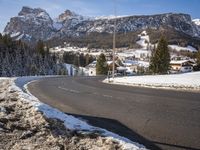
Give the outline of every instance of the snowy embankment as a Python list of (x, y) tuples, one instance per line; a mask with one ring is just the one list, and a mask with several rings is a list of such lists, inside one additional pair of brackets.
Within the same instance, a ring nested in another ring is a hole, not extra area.
[[(2, 120), (6, 122), (2, 122), (1, 118), (9, 116), (10, 109), (12, 113), (16, 111), (17, 115), (14, 115), (14, 117), (19, 116), (17, 119), (17, 124), (18, 122), (22, 123), (18, 125), (19, 131), (22, 127), (24, 132), (17, 132), (15, 137), (19, 140), (12, 139), (15, 143), (13, 145), (9, 145), (9, 141), (2, 141), (5, 143), (0, 143), (5, 146), (6, 144), (10, 146), (10, 149), (21, 148), (27, 148), (29, 145), (29, 149), (34, 148), (39, 149), (37, 146), (41, 148), (48, 148), (52, 149), (52, 145), (47, 142), (53, 143), (53, 145), (58, 146), (63, 145), (63, 147), (73, 149), (116, 149), (144, 150), (146, 149), (143, 145), (133, 142), (128, 139), (108, 131), (107, 130), (92, 126), (81, 120), (70, 115), (64, 113), (41, 102), (28, 91), (25, 94), (24, 89), (27, 90), (27, 84), (23, 86), (26, 83), (36, 79), (35, 77), (31, 78), (27, 78), (17, 79), (16, 84), (13, 78), (8, 78), (0, 79), (1, 88), (0, 95), (0, 101), (1, 105), (0, 112), (0, 134), (2, 134), (6, 137), (9, 135), (5, 133), (10, 130), (7, 124), (9, 122), (4, 119)], [(40, 142), (36, 140), (38, 138), (47, 138), (49, 141), (40, 143)], [(25, 131), (24, 126), (28, 126), (27, 129), (29, 131)], [(44, 133), (45, 131), (44, 137), (42, 137), (40, 132)], [(61, 133), (66, 133), (66, 137)], [(51, 134), (53, 131), (53, 138)], [(33, 143), (28, 145), (27, 144), (27, 143)], [(62, 129), (64, 125), (65, 129)], [(36, 129), (40, 127), (40, 130)], [(20, 115), (17, 113), (21, 112)], [(74, 137), (76, 139), (74, 142)], [(57, 142), (59, 144), (54, 144)], [(8, 106), (10, 107), (8, 110)], [(42, 145), (45, 147), (41, 147)], [(50, 127), (53, 126), (53, 128)]]
[[(138, 76), (126, 77), (122, 77), (114, 78), (114, 81), (111, 79), (109, 83), (114, 84), (118, 84), (132, 86), (139, 86), (155, 88), (178, 89), (176, 90), (189, 90), (200, 91), (200, 72), (193, 72), (191, 73), (180, 74), (166, 75), (154, 75)], [(107, 83), (108, 83), (108, 79), (107, 79), (103, 81)]]

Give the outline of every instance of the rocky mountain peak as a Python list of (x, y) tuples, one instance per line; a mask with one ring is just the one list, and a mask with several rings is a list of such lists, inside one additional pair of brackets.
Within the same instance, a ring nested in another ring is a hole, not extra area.
[(25, 17), (26, 19), (30, 19), (30, 18), (34, 19), (38, 18), (43, 19), (48, 21), (52, 19), (51, 18), (48, 13), (44, 10), (40, 8), (31, 8), (26, 6), (25, 5), (19, 13), (18, 12), (18, 17)]
[(70, 18), (78, 16), (77, 14), (69, 10), (66, 10), (65, 12), (59, 15), (58, 20), (60, 21), (64, 21), (70, 19)]
[(20, 16), (22, 16), (33, 12), (33, 9), (29, 7), (25, 6), (21, 8), (23, 9), (17, 14)]
[(14, 38), (18, 40), (21, 39), (27, 41), (31, 41), (37, 39), (47, 39), (51, 34), (53, 22), (51, 18), (48, 13), (44, 10), (40, 8), (31, 8), (26, 6), (22, 8), (22, 9), (18, 14), (18, 16), (14, 17), (12, 17), (4, 30), (5, 35), (6, 34), (8, 34), (13, 38)]
[(46, 11), (40, 8), (33, 8), (35, 9), (25, 6), (21, 8), (23, 9), (18, 13), (18, 16), (24, 16), (32, 14), (39, 15), (37, 14), (43, 13), (48, 14)]

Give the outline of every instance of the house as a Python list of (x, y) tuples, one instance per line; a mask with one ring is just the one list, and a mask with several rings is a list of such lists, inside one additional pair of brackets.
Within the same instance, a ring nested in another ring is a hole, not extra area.
[(88, 71), (88, 75), (91, 76), (96, 76), (96, 67), (90, 67)]
[[(96, 76), (96, 65), (97, 61), (94, 61), (87, 66), (86, 65), (86, 69), (88, 70), (88, 75), (91, 76)], [(113, 65), (113, 61), (107, 61), (107, 63), (109, 70), (112, 70)], [(117, 68), (121, 66), (115, 62), (115, 69), (117, 72)]]
[(172, 60), (170, 63), (171, 70), (172, 74), (174, 72), (189, 72), (193, 71), (193, 66), (196, 64), (191, 60)]
[(148, 70), (149, 66), (149, 62), (136, 60), (125, 60), (123, 63), (126, 68), (128, 68), (128, 70), (132, 70), (133, 72), (138, 73), (142, 70), (145, 72)]
[(86, 68), (88, 71), (88, 76), (96, 76), (96, 65), (97, 61), (93, 61), (93, 62), (86, 66)]

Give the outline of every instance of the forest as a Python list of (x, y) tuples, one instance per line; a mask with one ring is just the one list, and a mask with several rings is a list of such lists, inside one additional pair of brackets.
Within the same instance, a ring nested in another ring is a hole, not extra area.
[(1, 35), (0, 33), (0, 76), (3, 77), (27, 76), (44, 75), (55, 75), (60, 73), (63, 68), (61, 63), (57, 58), (56, 54), (53, 54), (49, 53), (48, 46), (45, 46), (43, 42), (42, 41), (38, 41), (37, 45), (33, 47), (31, 47), (27, 45), (21, 41), (15, 41), (11, 39), (8, 35)]

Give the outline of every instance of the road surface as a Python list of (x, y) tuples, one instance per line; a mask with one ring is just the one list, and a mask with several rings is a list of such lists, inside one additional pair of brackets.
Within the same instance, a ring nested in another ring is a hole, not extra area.
[(103, 78), (99, 77), (95, 78), (85, 77), (55, 77), (53, 78), (44, 78), (32, 83), (28, 85), (29, 91), (43, 102), (55, 107), (68, 114), (72, 114), (85, 120), (89, 123), (96, 126), (102, 127), (145, 145), (147, 148), (154, 149), (173, 149), (177, 150), (188, 149), (193, 149), (195, 150), (200, 149), (200, 93), (182, 92), (178, 91), (154, 89), (137, 87), (131, 87), (119, 85), (111, 85), (100, 82)]

